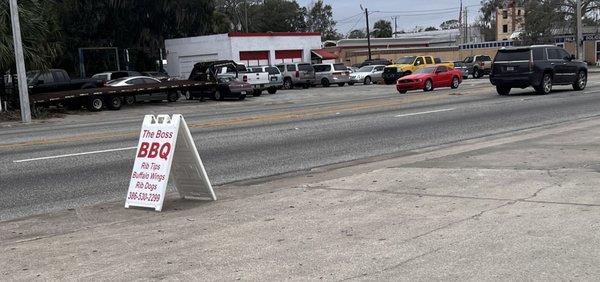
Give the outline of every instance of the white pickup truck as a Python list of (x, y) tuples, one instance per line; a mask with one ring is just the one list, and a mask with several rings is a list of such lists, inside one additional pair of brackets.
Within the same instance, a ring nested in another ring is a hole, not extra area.
[(251, 84), (253, 88), (253, 96), (260, 96), (264, 90), (270, 87), (270, 77), (268, 72), (250, 72), (244, 64), (237, 64), (237, 70), (232, 70), (225, 67), (220, 70), (217, 74), (230, 74), (237, 71), (237, 79), (244, 82)]

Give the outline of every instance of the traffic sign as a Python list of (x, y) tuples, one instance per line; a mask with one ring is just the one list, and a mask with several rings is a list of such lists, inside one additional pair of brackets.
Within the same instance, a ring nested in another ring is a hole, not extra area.
[(167, 185), (170, 175), (172, 174), (176, 189), (182, 198), (188, 198), (216, 200), (216, 197), (188, 127), (182, 115), (176, 114), (172, 116), (166, 115), (146, 115), (143, 122), (137, 147), (135, 160), (125, 204), (125, 209), (131, 206), (153, 208), (157, 211), (161, 211), (165, 197)]

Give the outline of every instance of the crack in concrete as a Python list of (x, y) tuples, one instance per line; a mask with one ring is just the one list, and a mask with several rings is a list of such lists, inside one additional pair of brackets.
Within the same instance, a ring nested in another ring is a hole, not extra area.
[[(418, 193), (410, 192), (401, 192), (385, 190), (376, 190), (354, 189), (348, 189), (306, 185), (301, 187), (293, 188), (289, 189), (316, 189), (337, 191), (354, 192), (377, 193), (393, 195), (399, 195), (423, 197), (449, 198), (460, 199), (476, 200), (495, 201), (509, 201), (517, 203), (518, 202), (528, 203), (543, 204), (570, 205), (575, 206), (596, 207), (600, 207), (600, 204), (573, 203), (569, 202), (546, 201), (536, 200), (530, 200), (532, 197), (537, 195), (540, 191), (536, 192), (533, 196), (528, 196), (529, 197), (515, 199), (507, 198), (482, 197), (470, 196), (451, 195), (437, 194)], [(542, 190), (548, 188), (540, 188)]]

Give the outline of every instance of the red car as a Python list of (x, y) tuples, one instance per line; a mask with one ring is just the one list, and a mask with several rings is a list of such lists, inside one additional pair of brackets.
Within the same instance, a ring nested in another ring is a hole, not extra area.
[(422, 89), (425, 91), (431, 91), (435, 88), (440, 87), (449, 87), (455, 89), (462, 83), (462, 73), (458, 70), (442, 65), (427, 67), (417, 70), (413, 74), (399, 78), (397, 81), (396, 87), (399, 92), (403, 94), (410, 90)]

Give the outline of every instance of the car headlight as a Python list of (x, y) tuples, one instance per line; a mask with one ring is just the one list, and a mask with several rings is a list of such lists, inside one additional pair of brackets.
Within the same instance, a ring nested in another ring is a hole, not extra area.
[(420, 82), (418, 83), (422, 82), (422, 79), (417, 79), (417, 82)]

